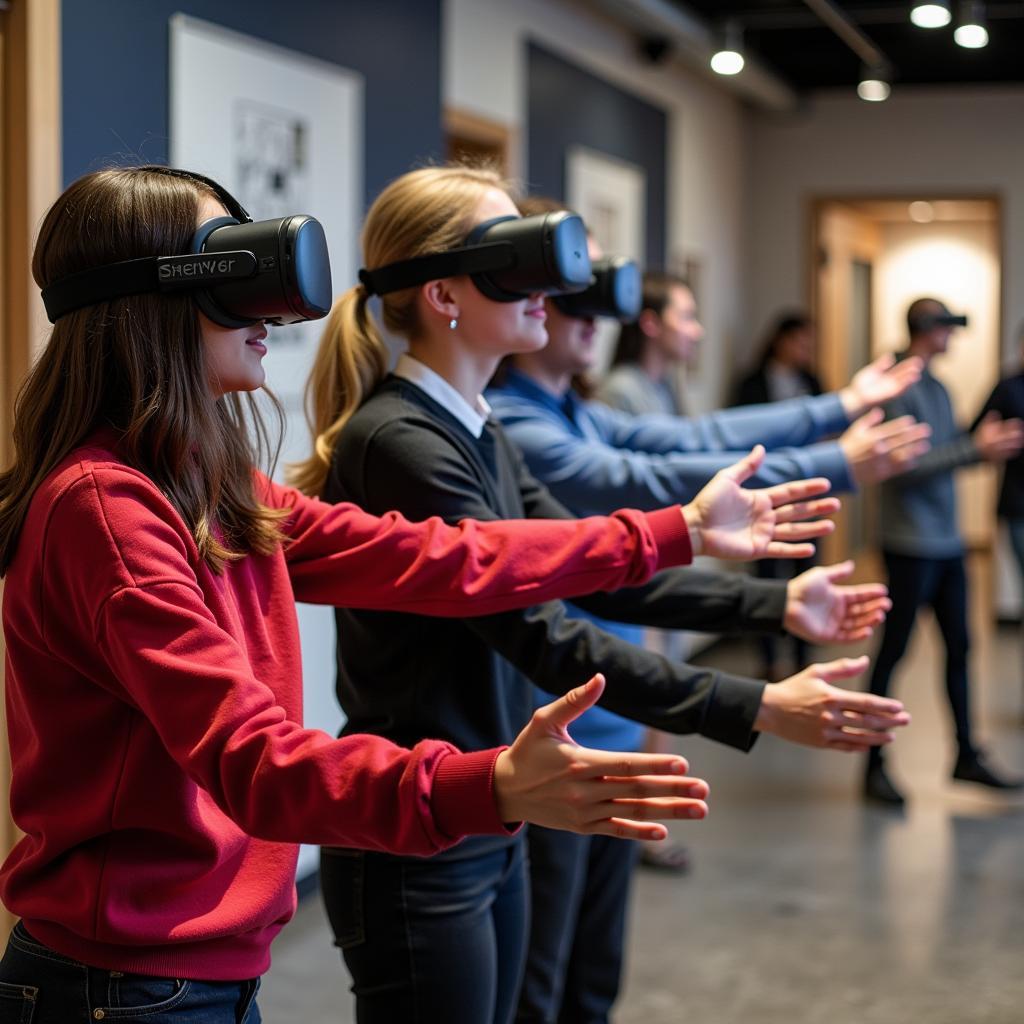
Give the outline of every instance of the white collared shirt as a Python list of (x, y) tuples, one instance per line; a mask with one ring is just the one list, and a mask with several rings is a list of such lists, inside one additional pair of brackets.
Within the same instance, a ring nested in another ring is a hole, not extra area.
[(394, 375), (413, 384), (418, 387), (458, 419), (475, 438), (479, 439), (482, 434), (485, 422), (491, 414), (491, 408), (481, 394), (477, 396), (475, 405), (471, 406), (465, 399), (448, 381), (431, 369), (407, 353), (403, 353), (393, 371)]

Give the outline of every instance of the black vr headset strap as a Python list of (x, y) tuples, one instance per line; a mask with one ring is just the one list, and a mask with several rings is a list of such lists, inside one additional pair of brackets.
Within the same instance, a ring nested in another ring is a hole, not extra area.
[(55, 282), (42, 290), (42, 297), (48, 318), (52, 324), (66, 314), (94, 303), (156, 290), (156, 257), (147, 257), (91, 268)]
[(41, 291), (48, 318), (53, 324), (62, 316), (75, 310), (95, 303), (148, 292), (212, 287), (229, 280), (251, 277), (257, 270), (256, 257), (251, 251), (240, 250), (227, 252), (160, 257), (148, 257), (95, 267), (56, 282)]
[(382, 295), (442, 278), (507, 269), (514, 266), (516, 257), (514, 248), (508, 241), (463, 247), (444, 252), (396, 262), (374, 270), (360, 269), (359, 278), (369, 295)]
[[(153, 291), (184, 287), (210, 287), (225, 280), (250, 276), (256, 271), (255, 258), (251, 253), (221, 253), (218, 258), (244, 257), (230, 269), (234, 272), (187, 275), (170, 271), (161, 272), (157, 265), (194, 260), (194, 256), (160, 257), (147, 257), (91, 268), (53, 283), (42, 290), (42, 298), (49, 321), (53, 323), (66, 314), (94, 303)], [(239, 201), (218, 182), (202, 174), (159, 165), (146, 165), (142, 170), (201, 183), (212, 191), (228, 212), (228, 217), (209, 220), (202, 225), (193, 238), (193, 253), (198, 252), (213, 228), (234, 223), (252, 223), (252, 218)]]
[(184, 179), (199, 182), (208, 187), (217, 197), (227, 210), (230, 216), (242, 223), (252, 222), (252, 217), (235, 197), (216, 181), (205, 175), (195, 172), (159, 165), (148, 165), (139, 169)]

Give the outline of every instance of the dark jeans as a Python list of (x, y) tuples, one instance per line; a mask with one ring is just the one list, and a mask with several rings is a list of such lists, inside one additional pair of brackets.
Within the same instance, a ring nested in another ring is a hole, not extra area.
[(516, 1020), (550, 1024), (605, 1024), (619, 990), (630, 884), (639, 849), (638, 843), (606, 836), (587, 836), (530, 826), (529, 835), (531, 898), (531, 935), (526, 970)]
[[(969, 634), (967, 616), (967, 583), (963, 558), (928, 559), (883, 552), (887, 570), (889, 591), (892, 607), (887, 617), (871, 680), (871, 692), (883, 696), (888, 695), (890, 676), (905, 652), (920, 607), (930, 606), (933, 610), (946, 648), (946, 688), (955, 728), (956, 739), (962, 753), (973, 752), (969, 704), (968, 667)], [(869, 756), (869, 764), (881, 763), (881, 751), (876, 747)]]
[(97, 1021), (155, 1024), (260, 1024), (261, 1018), (255, 1000), (259, 979), (242, 982), (211, 982), (133, 974), (90, 967), (61, 955), (38, 943), (19, 922), (14, 928), (0, 966), (0, 1024), (93, 1024)]
[(520, 836), (510, 844), (487, 839), (468, 840), (451, 851), (428, 859), (348, 850), (324, 849), (321, 856), (321, 889), (337, 945), (352, 976), (358, 1024), (395, 1024), (406, 1021), (421, 1024), (507, 1024), (511, 1021), (522, 975), (528, 928), (528, 897), (524, 841)]

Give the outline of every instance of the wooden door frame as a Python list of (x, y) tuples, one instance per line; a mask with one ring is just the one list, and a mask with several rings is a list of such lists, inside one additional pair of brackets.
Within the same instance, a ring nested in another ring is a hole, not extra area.
[[(832, 194), (810, 196), (806, 202), (805, 261), (805, 291), (808, 309), (815, 320), (818, 314), (818, 253), (817, 249), (822, 213), (827, 206), (837, 203), (851, 205), (863, 202), (904, 202), (908, 204), (918, 200), (935, 203), (945, 201), (983, 201), (993, 203), (996, 210), (996, 246), (1001, 268), (1006, 265), (1005, 196), (1000, 192), (963, 192), (955, 190), (906, 193), (895, 191)], [(1002, 344), (1004, 339), (1006, 290), (1005, 275), (1000, 272), (997, 324), (1000, 342), (1000, 363), (1002, 363)]]
[[(1005, 270), (1007, 253), (1005, 218), (1007, 205), (1005, 196), (1000, 191), (978, 191), (940, 190), (930, 189), (909, 193), (894, 191), (872, 191), (811, 196), (806, 201), (805, 260), (805, 285), (808, 309), (814, 322), (818, 322), (820, 317), (818, 288), (819, 282), (819, 243), (823, 211), (834, 204), (855, 206), (863, 202), (895, 202), (908, 203), (920, 200), (934, 203), (945, 201), (981, 201), (991, 203), (995, 210), (995, 248), (1000, 268), (997, 302), (998, 362), (1000, 369), (1004, 364), (1004, 352), (1007, 284)], [(865, 566), (870, 576), (881, 569), (870, 564), (870, 558)], [(841, 386), (844, 381), (827, 381), (830, 386)], [(837, 556), (846, 557), (844, 552), (838, 551)]]
[[(61, 151), (60, 0), (11, 0), (0, 13), (0, 74), (3, 80), (0, 95), (0, 464), (6, 466), (10, 460), (14, 397), (44, 335), (45, 319), (39, 294), (31, 278), (30, 261), (39, 221), (60, 190), (62, 178)], [(9, 789), (9, 756), (5, 721), (0, 721), (0, 788), (6, 794)], [(17, 835), (7, 806), (0, 814), (0, 856), (6, 856)], [(12, 919), (0, 907), (0, 937), (5, 938)], [(0, 633), (0, 655), (4, 644)]]

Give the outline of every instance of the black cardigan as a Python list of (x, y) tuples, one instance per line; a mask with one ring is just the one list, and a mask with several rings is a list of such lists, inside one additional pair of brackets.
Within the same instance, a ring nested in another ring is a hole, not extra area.
[[(675, 733), (698, 733), (743, 750), (751, 749), (763, 685), (758, 681), (676, 663), (605, 633), (589, 621), (568, 617), (563, 603), (554, 600), (522, 611), (462, 620), (436, 619), (411, 614), (336, 610), (338, 633), (338, 698), (348, 718), (345, 732), (373, 732), (408, 746), (425, 737), (446, 739), (469, 751), (511, 742), (529, 718), (534, 704), (528, 678), (548, 692), (563, 693), (601, 670), (609, 682), (601, 703), (614, 712)], [(497, 424), (488, 420), (480, 439), (475, 439), (455, 417), (416, 386), (391, 375), (346, 424), (335, 452), (325, 496), (330, 502), (352, 501), (376, 515), (395, 509), (414, 521), (437, 515), (452, 523), (465, 519), (574, 518), (525, 469), (522, 458)], [(785, 583), (756, 580), (737, 574), (678, 569), (661, 572), (644, 586), (577, 599), (575, 603), (606, 619), (656, 626), (716, 631), (780, 629), (785, 600)]]

